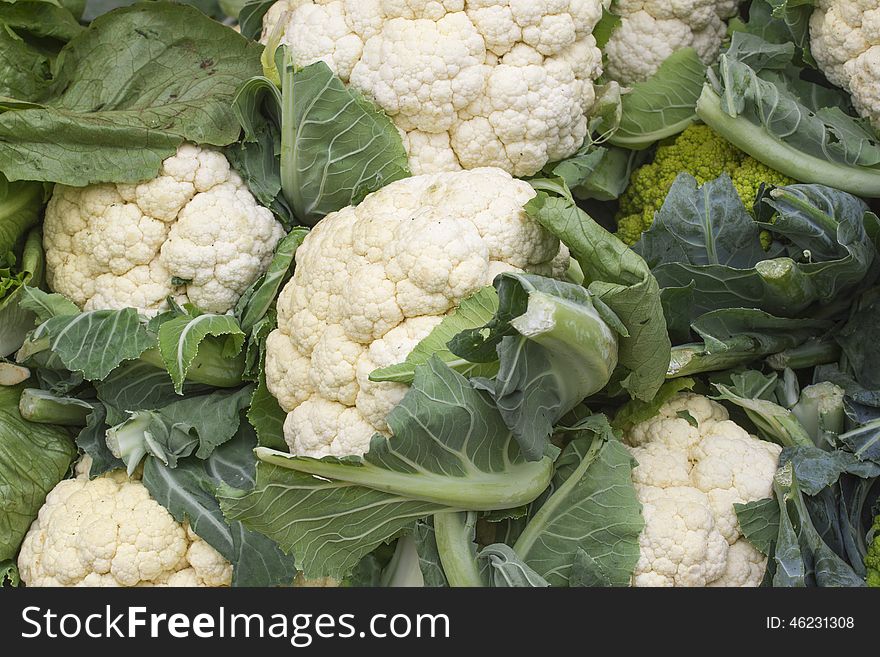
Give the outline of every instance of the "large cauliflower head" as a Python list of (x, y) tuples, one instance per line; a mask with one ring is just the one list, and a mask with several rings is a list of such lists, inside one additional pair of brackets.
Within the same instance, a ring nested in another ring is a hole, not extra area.
[(78, 467), (79, 477), (62, 481), (50, 492), (22, 544), (18, 564), (22, 581), (29, 587), (60, 586), (229, 586), (232, 578), (232, 566), (216, 550), (195, 534), (187, 524), (178, 523), (167, 510), (152, 499), (146, 487), (138, 480), (129, 478), (124, 471), (116, 471), (90, 481)]
[(880, 131), (880, 0), (820, 0), (811, 18), (811, 51), (820, 67), (831, 82), (850, 92), (856, 110)]
[(633, 586), (759, 586), (764, 574), (767, 559), (742, 537), (734, 508), (734, 503), (744, 503), (772, 496), (772, 483), (781, 450), (779, 446), (753, 437), (731, 420), (723, 406), (702, 396), (686, 393), (677, 396), (662, 406), (657, 415), (635, 426), (623, 436), (638, 464), (632, 473), (646, 524), (640, 538), (640, 558), (633, 575)]
[(43, 228), (49, 286), (86, 310), (133, 307), (152, 315), (163, 309), (169, 296), (180, 302), (191, 302), (204, 311), (222, 313), (231, 309), (248, 286), (263, 272), (284, 232), (269, 210), (259, 205), (222, 153), (186, 144), (164, 162), (157, 178), (138, 184), (96, 184), (81, 188), (57, 185), (47, 208)]
[(612, 7), (613, 12), (621, 17), (621, 23), (612, 35), (605, 47), (607, 59), (607, 77), (624, 85), (631, 85), (649, 79), (672, 53), (687, 47), (694, 48), (702, 61), (709, 65), (718, 55), (727, 30), (724, 20), (736, 14), (739, 0), (688, 0), (684, 2), (673, 0), (615, 0)]
[(482, 169), (417, 176), (397, 181), (370, 195), (358, 207), (348, 207), (327, 216), (310, 232), (297, 252), (295, 273), (277, 300), (278, 328), (267, 337), (266, 384), (288, 414), (283, 428), (286, 440), (293, 454), (317, 457), (361, 454), (367, 450), (375, 432), (387, 432), (386, 416), (407, 391), (403, 384), (368, 381), (373, 369), (398, 363), (463, 299), (489, 284), (501, 271), (525, 271), (560, 277), (568, 267), (569, 251), (525, 214), (522, 206), (536, 194), (530, 185), (498, 169)]
[(536, 174), (547, 162), (564, 159), (577, 152), (587, 132), (587, 115), (596, 101), (593, 82), (601, 73), (601, 54), (592, 33), (608, 0), (314, 0), (280, 0), (265, 15), (263, 41), (267, 41), (281, 21), (285, 21), (282, 43), (289, 45), (299, 66), (323, 60), (346, 82), (382, 106), (402, 132), (414, 174), (493, 166), (520, 176)]

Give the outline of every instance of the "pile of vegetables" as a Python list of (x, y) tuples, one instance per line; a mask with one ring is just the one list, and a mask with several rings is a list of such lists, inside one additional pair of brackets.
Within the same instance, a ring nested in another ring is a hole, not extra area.
[(877, 0), (698, 2), (686, 7), (628, 1), (348, 3), (340, 0), (170, 1), (0, 0), (0, 584), (11, 586), (859, 586), (880, 586), (880, 39)]

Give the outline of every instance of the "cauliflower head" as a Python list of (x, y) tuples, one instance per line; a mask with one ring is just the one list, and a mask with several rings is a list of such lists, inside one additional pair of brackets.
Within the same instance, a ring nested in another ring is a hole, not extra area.
[(681, 172), (690, 173), (701, 184), (711, 181), (726, 173), (730, 176), (737, 191), (746, 208), (750, 211), (762, 184), (781, 186), (793, 184), (794, 180), (770, 168), (744, 153), (711, 130), (708, 126), (700, 124), (691, 126), (672, 140), (659, 147), (653, 161), (635, 170), (632, 175), (629, 185), (620, 200), (620, 207), (617, 215), (618, 237), (627, 244), (634, 245), (640, 238), (642, 233), (650, 228), (656, 212), (661, 209), (671, 186)]
[(640, 557), (633, 575), (633, 586), (759, 586), (768, 560), (742, 537), (734, 508), (734, 503), (744, 503), (770, 497), (781, 447), (758, 439), (729, 419), (725, 407), (702, 396), (684, 392), (665, 404), (654, 417), (635, 426), (623, 436), (638, 464), (633, 471), (633, 479), (643, 510), (645, 527), (640, 537)]
[(387, 433), (386, 417), (407, 391), (406, 385), (368, 380), (372, 370), (398, 363), (462, 300), (488, 284), (502, 271), (526, 271), (561, 278), (570, 262), (568, 250), (527, 215), (522, 206), (536, 194), (530, 185), (497, 168), (480, 169), (417, 176), (395, 182), (368, 196), (360, 205), (331, 213), (310, 232), (297, 252), (295, 272), (277, 301), (278, 328), (268, 336), (265, 369), (268, 388), (288, 414), (284, 426), (285, 438), (293, 454), (316, 457), (363, 454), (375, 432)]
[(206, 312), (224, 313), (232, 308), (246, 288), (263, 272), (284, 232), (269, 210), (259, 205), (222, 153), (186, 144), (164, 162), (157, 178), (137, 184), (96, 184), (80, 188), (57, 185), (47, 207), (43, 231), (49, 286), (86, 310), (133, 307), (151, 316), (163, 309), (169, 296), (182, 303), (190, 302)]
[(402, 133), (413, 173), (419, 174), (494, 166), (519, 176), (536, 174), (547, 162), (565, 159), (577, 152), (587, 132), (587, 116), (597, 99), (593, 83), (601, 74), (602, 56), (592, 32), (609, 0), (313, 0), (279, 0), (264, 17), (264, 43), (284, 20), (282, 42), (292, 49), (296, 63), (303, 66), (322, 60), (344, 81), (376, 102), (393, 120)]
[(830, 81), (848, 91), (859, 114), (870, 121), (876, 130), (880, 130), (880, 0), (819, 0), (817, 8), (812, 15), (810, 23), (811, 51), (817, 62)]
[(711, 64), (718, 55), (727, 31), (725, 20), (735, 15), (739, 0), (687, 0), (683, 2), (668, 0), (614, 0), (611, 10), (621, 17), (621, 22), (605, 46), (607, 61), (607, 77), (624, 85), (632, 85), (649, 79), (670, 55), (684, 48), (693, 47), (704, 64)]
[(22, 544), (18, 564), (22, 580), (28, 587), (62, 586), (227, 586), (231, 584), (232, 566), (214, 548), (197, 536), (187, 524), (178, 523), (167, 510), (152, 499), (146, 487), (138, 479), (129, 478), (121, 469), (90, 481), (85, 473), (88, 469), (77, 467), (77, 478), (62, 481), (50, 492)]

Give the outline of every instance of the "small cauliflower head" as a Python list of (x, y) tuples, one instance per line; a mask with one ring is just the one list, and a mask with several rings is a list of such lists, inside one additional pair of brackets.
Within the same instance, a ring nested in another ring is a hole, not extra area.
[(640, 557), (633, 575), (633, 586), (726, 586), (747, 587), (761, 585), (767, 559), (743, 538), (733, 505), (772, 497), (772, 483), (781, 450), (780, 446), (755, 438), (730, 419), (723, 406), (702, 396), (685, 392), (665, 403), (654, 417), (635, 426), (623, 436), (639, 466), (633, 469), (633, 479), (643, 510), (645, 527), (640, 537)]
[(89, 481), (84, 469), (77, 468), (78, 478), (62, 481), (51, 491), (23, 541), (18, 561), (22, 581), (29, 587), (70, 586), (194, 586), (207, 587), (230, 586), (233, 567), (211, 546), (195, 534), (187, 524), (178, 523), (167, 510), (152, 499), (146, 487), (120, 470)]
[(880, 130), (880, 0), (819, 0), (817, 8), (812, 15), (810, 23), (811, 41), (811, 51), (817, 62), (830, 81), (848, 91), (859, 114), (870, 121), (876, 130)]
[(607, 59), (607, 77), (624, 85), (632, 85), (646, 80), (652, 76), (669, 56), (679, 50), (689, 47), (694, 48), (702, 61), (707, 64), (712, 63), (718, 55), (727, 30), (725, 20), (736, 13), (739, 0), (687, 0), (683, 2), (671, 0), (615, 0), (612, 5), (612, 11), (621, 17), (621, 22), (610, 38), (604, 49)]
[(269, 210), (259, 205), (222, 153), (186, 144), (164, 162), (157, 178), (137, 184), (95, 184), (80, 188), (57, 185), (46, 210), (43, 232), (49, 286), (85, 310), (135, 308), (150, 316), (164, 309), (169, 296), (182, 303), (191, 302), (205, 312), (225, 313), (233, 307), (246, 288), (263, 272), (284, 232)]
[(320, 60), (326, 62), (342, 80), (372, 99), (387, 113), (402, 132), (412, 171), (417, 174), (494, 166), (520, 176), (536, 174), (547, 162), (564, 159), (577, 152), (587, 132), (587, 116), (597, 100), (593, 82), (601, 73), (602, 56), (592, 32), (609, 0), (282, 0), (271, 7), (264, 19), (263, 42), (283, 28), (282, 43), (291, 47), (297, 64), (304, 66)]
[(366, 452), (373, 434), (389, 432), (384, 419), (408, 390), (403, 384), (369, 381), (372, 370), (401, 362), (434, 327), (465, 298), (491, 283), (503, 271), (526, 271), (560, 278), (570, 261), (568, 250), (527, 215), (522, 206), (536, 194), (530, 185), (497, 168), (482, 169), (417, 176), (397, 181), (370, 195), (357, 207), (348, 207), (327, 216), (310, 232), (297, 252), (295, 273), (277, 299), (278, 328), (268, 336), (265, 369), (268, 388), (288, 414), (283, 430), (292, 454), (314, 457), (356, 455)]

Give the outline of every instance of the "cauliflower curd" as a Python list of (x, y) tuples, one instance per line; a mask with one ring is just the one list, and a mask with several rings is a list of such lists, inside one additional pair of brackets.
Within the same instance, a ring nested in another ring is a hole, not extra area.
[(781, 450), (779, 446), (753, 437), (731, 420), (723, 406), (702, 396), (686, 393), (677, 396), (662, 406), (658, 414), (628, 431), (623, 438), (639, 465), (633, 471), (633, 479), (646, 523), (639, 541), (641, 554), (633, 575), (633, 586), (758, 586), (763, 579), (767, 558), (748, 543), (741, 533), (733, 505), (771, 497), (773, 479)]
[(233, 307), (244, 290), (263, 272), (284, 232), (269, 210), (260, 206), (221, 153), (186, 144), (165, 161), (157, 178), (138, 184), (97, 184), (79, 188), (57, 185), (45, 213), (44, 234), (49, 286), (86, 310), (134, 307), (149, 315), (163, 310), (169, 295), (181, 303), (190, 302), (206, 312), (224, 313)]
[(581, 146), (587, 131), (587, 116), (595, 101), (594, 80), (600, 76), (602, 57), (592, 33), (609, 0), (314, 0), (280, 0), (266, 13), (262, 40), (266, 42), (282, 20), (286, 20), (282, 42), (291, 47), (297, 64), (304, 66), (322, 59), (346, 82), (372, 99), (388, 113), (403, 133), (412, 171), (417, 174), (494, 166), (520, 176), (536, 174), (547, 162), (568, 158)]
[(632, 85), (650, 78), (670, 55), (679, 50), (689, 47), (694, 48), (702, 61), (709, 65), (717, 56), (727, 32), (726, 19), (735, 15), (740, 0), (689, 0), (685, 2), (674, 2), (670, 0), (615, 0), (612, 7), (613, 12), (621, 17), (621, 23), (612, 35), (605, 47), (608, 77), (624, 85)]
[(819, 0), (818, 7), (812, 15), (810, 23), (811, 39), (811, 51), (819, 65), (830, 81), (850, 92), (854, 105), (859, 114), (869, 120), (880, 131), (880, 0)]
[(22, 581), (29, 587), (60, 586), (229, 586), (232, 578), (232, 565), (185, 524), (178, 523), (167, 510), (152, 499), (146, 487), (120, 470), (89, 481), (84, 468), (77, 467), (77, 478), (61, 481), (50, 493), (22, 543), (18, 564)]
[(489, 284), (502, 271), (525, 271), (559, 277), (567, 270), (570, 258), (567, 248), (527, 216), (522, 206), (536, 194), (530, 185), (500, 170), (489, 168), (419, 176), (397, 181), (368, 196), (361, 204), (329, 215), (312, 230), (296, 253), (296, 270), (277, 301), (278, 328), (267, 337), (266, 384), (288, 414), (283, 432), (293, 454), (315, 457), (353, 455), (366, 452), (375, 432), (387, 432), (386, 415), (404, 396), (406, 385), (368, 380), (372, 370), (398, 363), (463, 299)]

